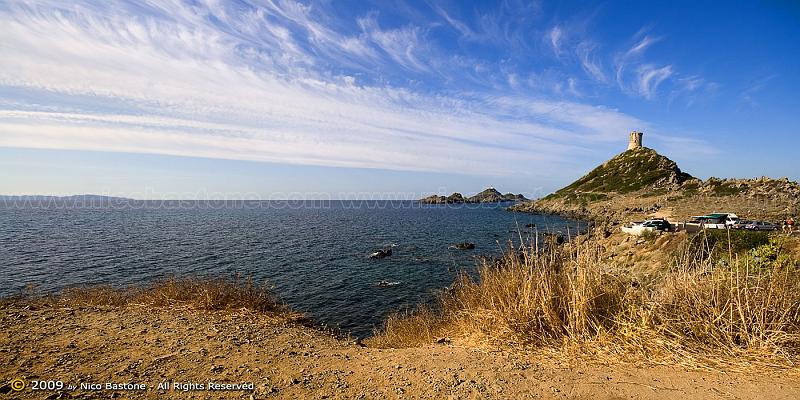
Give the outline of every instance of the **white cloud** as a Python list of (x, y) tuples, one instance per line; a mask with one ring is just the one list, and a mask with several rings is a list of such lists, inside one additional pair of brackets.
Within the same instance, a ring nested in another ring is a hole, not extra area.
[(581, 63), (581, 65), (584, 71), (595, 80), (602, 83), (606, 83), (607, 79), (600, 64), (592, 58), (592, 52), (595, 46), (587, 42), (581, 42), (576, 49), (576, 53)]
[[(632, 126), (645, 127), (643, 122), (610, 108), (541, 99), (460, 92), (445, 95), (378, 84), (360, 84), (352, 75), (333, 73), (328, 65), (374, 68), (375, 64), (396, 66), (420, 72), (429, 70), (423, 29), (412, 26), (384, 30), (370, 15), (361, 21), (361, 35), (342, 35), (315, 16), (313, 6), (273, 0), (243, 12), (224, 3), (186, 5), (180, 2), (131, 4), (123, 2), (69, 4), (43, 1), (11, 3), (0, 9), (0, 49), (0, 87), (36, 100), (0, 103), (0, 146), (146, 153), (276, 162), (280, 163), (503, 175), (546, 168), (556, 163), (568, 163), (585, 145), (618, 141)], [(657, 74), (644, 80), (647, 91), (654, 91), (663, 78)]]
[(645, 50), (662, 39), (658, 37), (651, 37), (646, 35), (631, 47), (625, 54), (626, 57), (630, 57), (637, 56), (643, 54)]
[(423, 46), (420, 39), (422, 34), (419, 28), (412, 26), (407, 26), (396, 29), (381, 29), (374, 14), (358, 20), (359, 25), (367, 37), (393, 60), (400, 65), (407, 69), (417, 71), (425, 71), (429, 70), (428, 66), (421, 60), (419, 54)]
[(740, 99), (751, 107), (756, 107), (760, 104), (756, 100), (757, 94), (772, 80), (778, 76), (777, 74), (772, 74), (770, 75), (764, 76), (749, 82), (745, 89), (741, 91), (740, 95)]
[(549, 35), (550, 43), (552, 47), (554, 54), (558, 57), (561, 53), (561, 44), (563, 33), (560, 27), (556, 26), (550, 30)]
[(465, 39), (475, 40), (479, 39), (476, 34), (468, 25), (461, 21), (457, 19), (450, 16), (443, 8), (436, 5), (432, 5), (433, 10), (439, 15), (444, 18), (447, 23), (461, 34)]
[(568, 88), (571, 94), (577, 97), (582, 97), (582, 93), (578, 90), (577, 84), (578, 86), (577, 79), (573, 77), (569, 77), (571, 78), (568, 78)]
[(638, 82), (637, 86), (639, 94), (645, 98), (650, 99), (654, 97), (659, 85), (673, 74), (672, 66), (668, 65), (660, 68), (657, 68), (651, 65), (642, 65), (638, 70)]
[[(620, 88), (626, 93), (643, 97), (650, 100), (655, 98), (657, 94), (659, 86), (668, 79), (675, 76), (675, 71), (673, 65), (668, 65), (657, 67), (650, 63), (644, 61), (643, 55), (646, 50), (655, 43), (661, 40), (661, 38), (645, 35), (623, 53), (619, 54), (615, 57), (616, 71), (616, 81)], [(641, 31), (635, 36), (641, 36)]]

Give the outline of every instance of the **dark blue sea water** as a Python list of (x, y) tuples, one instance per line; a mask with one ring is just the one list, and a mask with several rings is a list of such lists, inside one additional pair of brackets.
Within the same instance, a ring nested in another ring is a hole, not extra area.
[[(431, 299), (437, 290), (450, 285), (458, 271), (474, 269), (476, 256), (499, 256), (510, 240), (518, 244), (527, 224), (535, 224), (539, 232), (577, 230), (579, 223), (554, 216), (524, 214), (505, 211), (503, 205), (428, 206), (410, 202), (385, 201), (357, 202), (273, 202), (235, 203), (139, 202), (134, 205), (89, 207), (0, 207), (0, 296), (18, 293), (30, 283), (46, 294), (73, 285), (105, 284), (124, 285), (139, 284), (169, 276), (232, 276), (237, 273), (273, 284), (275, 293), (295, 310), (305, 312), (318, 323), (340, 328), (364, 337), (390, 313)], [(393, 256), (378, 260), (367, 258), (370, 253), (385, 246), (393, 246)], [(448, 247), (462, 241), (475, 242), (475, 250), (457, 250)], [(390, 287), (377, 287), (376, 283), (383, 280), (401, 283)]]

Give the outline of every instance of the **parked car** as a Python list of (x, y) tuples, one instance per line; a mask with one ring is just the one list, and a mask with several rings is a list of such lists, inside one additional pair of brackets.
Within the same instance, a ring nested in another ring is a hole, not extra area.
[(636, 222), (628, 224), (620, 228), (622, 231), (629, 234), (638, 236), (647, 231), (653, 231), (657, 230), (664, 231), (670, 231), (672, 227), (670, 223), (663, 219), (650, 219), (643, 222)]
[(665, 220), (661, 219), (651, 219), (653, 220), (648, 220), (642, 223), (642, 227), (651, 227), (655, 230), (663, 231), (667, 232), (671, 230), (671, 226), (669, 222)]
[(755, 223), (753, 222), (755, 221), (747, 220), (740, 220), (731, 225), (732, 230), (733, 229), (745, 229), (745, 227), (749, 224)]
[(762, 231), (778, 230), (778, 225), (769, 222), (761, 221), (751, 221), (751, 223), (746, 225), (745, 229), (749, 230)]

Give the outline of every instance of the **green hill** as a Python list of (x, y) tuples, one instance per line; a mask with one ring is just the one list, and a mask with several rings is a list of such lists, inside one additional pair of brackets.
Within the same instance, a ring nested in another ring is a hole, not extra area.
[(675, 162), (668, 158), (659, 154), (653, 149), (643, 147), (626, 151), (614, 157), (571, 184), (546, 197), (547, 200), (562, 198), (568, 199), (572, 198), (592, 201), (606, 199), (610, 193), (625, 194), (645, 189), (652, 192), (678, 189), (685, 182), (694, 178), (690, 175), (681, 171)]

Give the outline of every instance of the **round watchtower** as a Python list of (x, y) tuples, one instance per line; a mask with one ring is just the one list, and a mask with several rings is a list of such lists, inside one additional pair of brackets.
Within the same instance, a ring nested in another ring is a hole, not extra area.
[(644, 133), (633, 130), (630, 134), (629, 143), (627, 149), (630, 150), (642, 147), (642, 140), (643, 134)]

